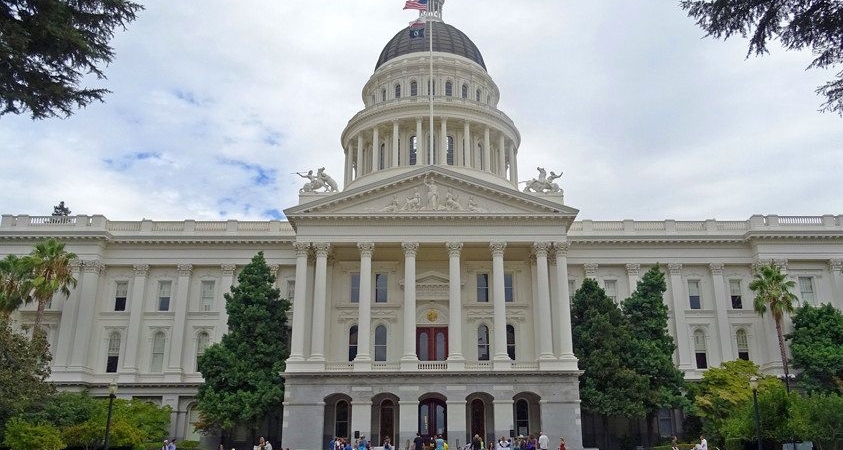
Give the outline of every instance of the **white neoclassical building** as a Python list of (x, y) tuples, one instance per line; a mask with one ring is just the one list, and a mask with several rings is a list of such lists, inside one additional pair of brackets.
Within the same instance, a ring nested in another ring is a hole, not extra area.
[[(196, 368), (196, 356), (227, 332), (223, 295), (255, 253), (262, 250), (277, 276), (277, 285), (293, 305), (291, 353), (285, 375), (287, 389), (281, 420), (269, 423), (268, 436), (282, 436), (274, 445), (296, 449), (322, 449), (331, 436), (362, 434), (379, 443), (387, 436), (402, 446), (416, 434), (443, 434), (453, 446), (478, 433), (490, 441), (495, 436), (544, 432), (554, 439), (565, 435), (570, 449), (593, 445), (597, 423), (579, 408), (577, 361), (571, 345), (570, 298), (585, 278), (594, 278), (618, 302), (631, 294), (641, 273), (659, 263), (667, 273), (671, 331), (678, 347), (674, 361), (689, 379), (698, 379), (706, 368), (737, 358), (752, 359), (768, 373), (780, 372), (781, 364), (772, 322), (755, 314), (748, 286), (755, 263), (774, 261), (796, 282), (799, 302), (843, 304), (843, 214), (812, 217), (754, 216), (742, 221), (576, 221), (578, 210), (567, 205), (552, 172), (542, 173), (518, 188), (520, 134), (511, 119), (497, 108), (499, 93), (474, 42), (435, 12), (427, 31), (433, 38), (433, 77), (425, 40), (411, 38), (405, 28), (384, 46), (373, 75), (363, 88), (364, 107), (340, 135), (345, 160), (342, 190), (325, 172), (314, 171), (300, 193), (300, 203), (284, 211), (288, 221), (112, 221), (102, 216), (38, 217), (4, 214), (0, 226), (0, 255), (27, 253), (37, 240), (54, 236), (80, 257), (75, 269), (79, 282), (68, 300), (56, 299), (46, 313), (53, 358), (52, 381), (67, 389), (86, 389), (100, 395), (115, 377), (120, 384), (119, 396), (146, 399), (174, 407), (172, 435), (182, 439), (198, 438), (191, 424), (196, 419), (195, 396), (202, 379)], [(662, 434), (676, 433), (681, 418), (667, 410), (658, 419)], [(32, 321), (35, 312), (28, 308), (15, 317), (22, 325)]]

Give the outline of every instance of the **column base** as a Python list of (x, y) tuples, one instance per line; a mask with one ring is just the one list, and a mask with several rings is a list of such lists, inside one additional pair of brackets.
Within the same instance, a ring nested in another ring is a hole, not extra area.
[(372, 360), (355, 360), (353, 363), (353, 372), (367, 372), (372, 370)]
[(409, 359), (405, 360), (401, 360), (400, 365), (400, 370), (404, 372), (414, 371), (418, 371), (418, 359)]
[(458, 357), (448, 358), (447, 363), (448, 364), (447, 369), (449, 371), (465, 371), (465, 359), (460, 354)]
[(124, 368), (117, 377), (118, 383), (122, 384), (133, 383), (137, 381), (138, 371), (136, 368)]
[(300, 373), (317, 372), (321, 372), (325, 370), (325, 366), (324, 362), (296, 361), (292, 362), (288, 361), (285, 369), (285, 373)]

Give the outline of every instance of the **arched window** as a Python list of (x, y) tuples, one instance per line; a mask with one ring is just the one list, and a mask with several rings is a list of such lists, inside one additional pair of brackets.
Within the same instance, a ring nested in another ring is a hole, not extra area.
[(396, 99), (401, 98), (401, 86), (400, 84), (396, 84), (394, 88), (394, 92), (395, 96)]
[(738, 358), (744, 360), (750, 360), (748, 340), (746, 331), (743, 329), (739, 329), (736, 333), (736, 345), (738, 354)]
[(454, 140), (453, 136), (448, 136), (447, 139), (447, 154), (446, 161), (448, 165), (454, 165)]
[(478, 89), (476, 91), (476, 101), (479, 102), (481, 101), (481, 91), (482, 90)]
[(341, 437), (351, 437), (349, 432), (350, 416), (349, 412), (350, 412), (349, 404), (345, 400), (341, 400), (336, 404), (335, 413), (335, 419), (334, 436)]
[(196, 370), (199, 371), (198, 361), (210, 344), (210, 338), (208, 332), (202, 331), (197, 334), (196, 341)]
[(515, 419), (516, 433), (520, 435), (527, 436), (530, 434), (529, 427), (529, 404), (526, 399), (518, 399), (515, 404)]
[(489, 331), (488, 327), (485, 325), (481, 325), (478, 327), (477, 336), (478, 360), (481, 361), (488, 361), (490, 358)]
[(159, 331), (153, 337), (151, 361), (150, 371), (154, 373), (159, 373), (163, 372), (164, 352), (165, 351), (166, 339), (164, 332)]
[(453, 84), (451, 81), (447, 81), (445, 85), (445, 95), (448, 96), (452, 96), (453, 94)]
[(510, 359), (514, 361), (516, 359), (516, 355), (515, 351), (516, 349), (515, 334), (515, 329), (513, 325), (506, 325), (507, 349), (507, 353)]
[(385, 157), (386, 153), (385, 144), (381, 144), (378, 156), (378, 166), (379, 170), (383, 170), (385, 167)]
[(418, 146), (418, 141), (417, 136), (412, 136), (410, 139), (409, 165), (413, 166), (417, 164)]
[(381, 96), (382, 100), (380, 101), (385, 102), (387, 99), (387, 91), (384, 87), (381, 91)]
[(414, 80), (412, 80), (410, 86), (410, 95), (413, 96), (417, 96), (418, 94), (418, 85), (416, 81)]
[(468, 93), (469, 89), (467, 84), (463, 84), (461, 90), (461, 96), (463, 99), (467, 99), (468, 97)]
[(376, 361), (386, 361), (387, 355), (387, 335), (386, 328), (383, 324), (376, 327), (375, 332), (374, 359)]
[(121, 336), (119, 332), (115, 331), (109, 335), (107, 354), (106, 373), (116, 373), (118, 368), (121, 343)]
[(697, 369), (705, 369), (708, 367), (707, 362), (706, 339), (705, 334), (703, 330), (696, 330), (693, 335), (694, 339), (694, 344), (696, 360), (696, 365)]
[(356, 357), (358, 349), (358, 327), (359, 326), (355, 325), (350, 328), (349, 333), (348, 360), (353, 362)]

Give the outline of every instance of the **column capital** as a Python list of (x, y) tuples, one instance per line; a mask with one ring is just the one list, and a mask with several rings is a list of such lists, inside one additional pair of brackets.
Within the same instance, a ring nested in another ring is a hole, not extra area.
[(566, 257), (568, 252), (570, 248), (570, 243), (568, 242), (554, 242), (553, 245), (557, 257), (561, 256)]
[(780, 259), (773, 259), (772, 263), (777, 267), (783, 271), (786, 272), (788, 269), (788, 260), (783, 258), (778, 258)]
[(711, 263), (709, 264), (709, 268), (710, 270), (712, 275), (718, 276), (722, 276), (723, 272), (724, 264), (720, 263)]
[(681, 275), (681, 271), (683, 266), (681, 263), (669, 263), (668, 266), (669, 271), (671, 275)]
[(273, 264), (268, 266), (269, 268), (270, 274), (274, 275), (272, 276), (276, 275), (280, 267), (281, 266), (277, 264)]
[(551, 243), (547, 242), (534, 242), (532, 245), (533, 250), (537, 256), (547, 257), (549, 251), (551, 247)]
[(69, 265), (72, 271), (77, 272), (81, 270), (82, 265), (82, 261), (79, 258), (75, 258), (70, 261)]
[(626, 264), (626, 268), (628, 276), (638, 276), (640, 272), (640, 264), (636, 264), (630, 263), (631, 264)]
[(179, 264), (177, 267), (178, 273), (179, 271), (179, 276), (190, 276), (193, 266), (190, 264)]
[(326, 243), (322, 242), (324, 243), (319, 243), (313, 244), (315, 249), (316, 255), (317, 257), (321, 256), (323, 257), (327, 257), (329, 252), (330, 252), (331, 245), (330, 243)]
[(402, 248), (404, 252), (405, 256), (415, 257), (418, 251), (419, 243), (415, 242), (406, 242), (401, 244)]
[(504, 251), (508, 243), (504, 242), (494, 241), (490, 243), (490, 249), (494, 257), (495, 256), (503, 256)]
[(222, 274), (231, 276), (233, 275), (235, 270), (236, 270), (236, 265), (234, 264), (222, 264), (221, 267)]
[(372, 257), (374, 250), (375, 244), (371, 242), (358, 242), (357, 246), (360, 252), (361, 256), (365, 256)]
[(587, 278), (596, 279), (597, 273), (597, 272), (599, 265), (596, 263), (587, 263), (585, 264), (584, 265), (585, 275)]
[(105, 265), (101, 261), (97, 260), (82, 260), (81, 263), (81, 270), (86, 273), (92, 273), (99, 274), (105, 269)]
[(149, 264), (137, 264), (132, 266), (135, 274), (135, 276), (142, 276), (144, 277), (148, 275), (149, 268)]
[(297, 256), (297, 257), (302, 256), (307, 256), (307, 254), (309, 250), (311, 244), (307, 242), (296, 242), (292, 244)]
[(832, 272), (839, 272), (843, 271), (843, 259), (832, 259), (828, 261), (829, 268), (830, 268)]
[(462, 249), (463, 247), (463, 243), (461, 242), (449, 242), (445, 244), (448, 250), (449, 254), (449, 256), (453, 257), (454, 256), (459, 257)]

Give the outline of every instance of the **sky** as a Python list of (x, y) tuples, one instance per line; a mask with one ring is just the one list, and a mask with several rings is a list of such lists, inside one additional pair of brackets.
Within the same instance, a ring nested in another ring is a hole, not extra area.
[[(833, 70), (807, 70), (811, 53), (787, 52), (774, 42), (769, 56), (746, 58), (747, 41), (739, 38), (723, 42), (708, 38), (674, 1), (632, 2), (625, 0), (447, 0), (444, 20), (465, 32), (481, 50), (489, 72), (501, 91), (499, 108), (515, 121), (523, 137), (519, 151), (519, 179), (533, 178), (539, 165), (564, 174), (559, 181), (568, 205), (580, 210), (579, 219), (608, 220), (743, 220), (754, 214), (805, 215), (843, 214), (843, 117), (817, 111), (823, 101), (813, 91), (835, 75)], [(294, 206), (303, 180), (292, 173), (322, 167), (341, 183), (344, 165), (340, 134), (350, 118), (363, 107), (361, 92), (384, 45), (417, 14), (402, 10), (403, 0), (324, 1), (254, 0), (235, 2), (216, 0), (148, 0), (134, 23), (114, 37), (115, 60), (106, 69), (107, 80), (86, 79), (87, 86), (111, 89), (104, 103), (95, 103), (67, 118), (33, 121), (27, 116), (0, 116), (0, 214), (48, 215), (61, 199), (76, 214), (101, 214), (112, 220), (252, 220), (283, 219), (283, 209)]]

